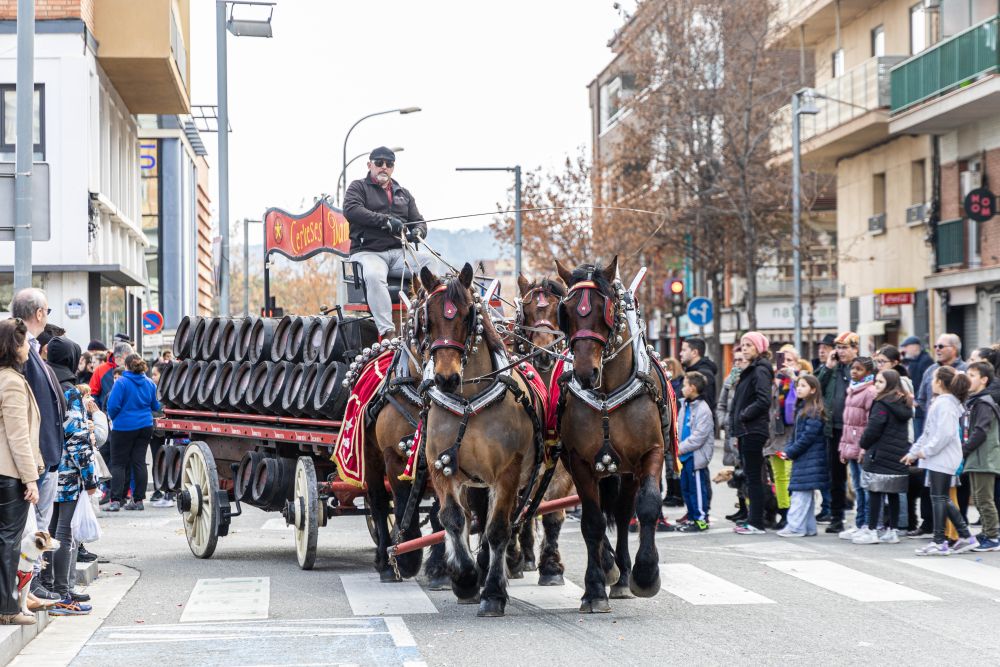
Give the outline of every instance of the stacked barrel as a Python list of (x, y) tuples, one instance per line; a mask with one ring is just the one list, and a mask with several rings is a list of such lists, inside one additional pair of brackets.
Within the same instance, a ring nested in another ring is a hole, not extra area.
[(158, 400), (167, 408), (338, 420), (342, 415), (350, 392), (343, 385), (350, 363), (359, 352), (375, 343), (377, 336), (373, 322), (366, 318), (352, 319), (312, 316), (287, 316), (280, 319), (263, 318), (185, 317), (177, 327), (173, 347), (176, 360), (162, 369), (157, 391)]

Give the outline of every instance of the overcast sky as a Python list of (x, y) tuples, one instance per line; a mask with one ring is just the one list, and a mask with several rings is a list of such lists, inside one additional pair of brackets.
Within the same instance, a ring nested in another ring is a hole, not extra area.
[[(320, 193), (335, 193), (344, 136), (351, 123), (370, 112), (417, 105), (424, 111), (408, 115), (393, 114), (365, 120), (350, 136), (348, 158), (379, 145), (406, 147), (398, 156), (395, 179), (411, 190), (425, 219), (492, 210), (513, 180), (506, 173), (458, 174), (456, 166), (552, 166), (589, 141), (590, 121), (586, 86), (612, 58), (606, 43), (621, 22), (611, 0), (507, 0), (502, 2), (395, 0), (372, 2), (321, 0), (278, 0), (273, 19), (274, 39), (229, 36), (230, 169), (231, 219), (258, 218), (269, 205), (300, 212)], [(217, 103), (214, 1), (191, 2), (192, 104)], [(217, 187), (215, 135), (203, 137), (211, 155), (213, 188)], [(485, 225), (490, 217), (443, 224), (453, 228)], [(347, 170), (351, 180), (364, 174), (364, 158)], [(246, 7), (236, 7), (237, 17), (250, 15)]]

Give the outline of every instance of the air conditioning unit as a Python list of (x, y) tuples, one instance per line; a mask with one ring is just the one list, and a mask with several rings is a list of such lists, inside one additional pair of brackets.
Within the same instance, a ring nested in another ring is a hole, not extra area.
[(927, 206), (924, 204), (916, 204), (906, 209), (906, 224), (911, 225), (926, 222), (926, 216)]
[(969, 192), (981, 186), (982, 178), (981, 172), (977, 171), (964, 171), (960, 173), (960, 182), (961, 196), (963, 200), (967, 196)]
[(886, 229), (886, 214), (882, 213), (868, 218), (868, 231), (874, 235), (884, 233)]

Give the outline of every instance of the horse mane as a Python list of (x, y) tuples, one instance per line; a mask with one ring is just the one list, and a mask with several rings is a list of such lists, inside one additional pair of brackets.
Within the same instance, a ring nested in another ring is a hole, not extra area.
[[(469, 298), (470, 291), (462, 284), (457, 276), (450, 279), (447, 284), (446, 293), (446, 298), (453, 302), (457, 307), (467, 307), (471, 306)], [(483, 337), (490, 351), (495, 352), (504, 347), (503, 343), (497, 331), (492, 322), (492, 318), (487, 315), (483, 321)]]
[(582, 264), (572, 271), (570, 283), (570, 287), (580, 282), (587, 281), (593, 281), (597, 286), (600, 292), (605, 295), (609, 295), (613, 293), (613, 288), (603, 275), (604, 267), (599, 264)]
[(562, 299), (566, 294), (566, 289), (561, 282), (546, 277), (538, 281), (537, 286), (551, 292)]

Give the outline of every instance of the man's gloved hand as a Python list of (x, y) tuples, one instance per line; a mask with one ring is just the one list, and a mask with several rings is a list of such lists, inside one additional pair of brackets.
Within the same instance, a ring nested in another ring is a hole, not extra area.
[(413, 227), (408, 229), (406, 235), (406, 240), (411, 243), (417, 243), (422, 242), (425, 236), (425, 233), (423, 229), (419, 227)]
[(384, 223), (384, 228), (390, 233), (397, 236), (403, 232), (404, 224), (399, 218), (392, 216), (388, 216)]

